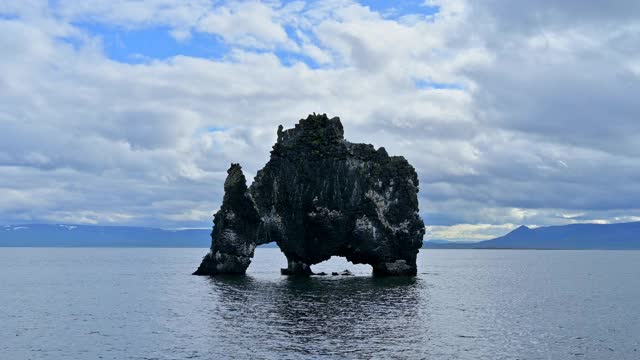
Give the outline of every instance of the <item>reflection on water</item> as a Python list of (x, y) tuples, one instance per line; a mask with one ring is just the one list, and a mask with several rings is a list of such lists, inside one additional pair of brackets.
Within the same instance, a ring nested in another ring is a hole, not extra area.
[[(217, 277), (208, 280), (215, 298), (216, 311), (212, 312), (214, 322), (222, 320), (226, 334), (220, 334), (220, 328), (212, 329), (211, 337), (233, 338), (237, 341), (248, 333), (259, 334), (259, 343), (267, 349), (285, 354), (330, 355), (351, 354), (366, 358), (376, 355), (380, 350), (393, 351), (399, 355), (411, 350), (407, 343), (407, 338), (418, 344), (425, 340), (427, 335), (421, 325), (419, 306), (424, 304), (425, 291), (423, 281), (415, 278), (342, 277), (338, 279), (320, 277), (302, 278), (294, 277), (271, 281), (247, 277)], [(250, 337), (244, 347), (257, 340)], [(236, 316), (244, 313), (248, 316)]]
[(372, 278), (369, 266), (354, 266), (339, 258), (318, 265), (315, 271), (333, 272), (348, 268), (355, 276), (335, 276), (291, 278), (278, 274), (286, 261), (278, 249), (258, 249), (247, 276), (209, 278), (189, 275), (202, 257), (202, 249), (0, 249), (0, 359), (302, 359), (579, 359), (640, 359), (640, 287), (636, 286), (640, 273), (640, 251), (509, 251), (439, 250), (419, 252), (417, 278)]

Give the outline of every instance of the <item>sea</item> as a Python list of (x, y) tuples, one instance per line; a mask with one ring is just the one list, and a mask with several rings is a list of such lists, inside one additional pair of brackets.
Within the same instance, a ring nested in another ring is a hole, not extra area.
[(374, 278), (368, 265), (354, 265), (339, 257), (314, 266), (314, 271), (330, 273), (350, 270), (354, 276), (316, 276), (305, 278), (280, 276), (280, 269), (287, 261), (277, 248), (259, 248), (246, 276), (220, 276), (215, 278), (191, 276), (207, 249), (159, 248), (0, 248), (0, 359), (342, 359), (640, 359), (640, 251), (453, 250), (420, 250), (416, 278)]

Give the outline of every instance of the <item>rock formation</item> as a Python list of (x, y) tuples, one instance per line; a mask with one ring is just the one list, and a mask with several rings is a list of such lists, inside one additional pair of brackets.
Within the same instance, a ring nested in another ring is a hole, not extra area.
[(230, 274), (244, 274), (253, 256), (257, 241), (256, 230), (260, 225), (260, 218), (254, 203), (248, 191), (245, 177), (239, 164), (232, 164), (228, 171), (228, 175), (224, 185), (225, 192), (221, 208), (214, 216), (214, 226), (211, 234), (212, 240), (211, 250), (204, 258), (200, 266), (194, 274), (199, 275)]
[(422, 244), (424, 225), (418, 214), (418, 178), (414, 168), (401, 156), (389, 156), (384, 148), (375, 149), (372, 145), (351, 143), (345, 140), (340, 119), (315, 114), (301, 120), (293, 129), (284, 130), (280, 125), (277, 141), (273, 148), (269, 162), (257, 174), (249, 189), (239, 164), (232, 164), (225, 182), (225, 196), (220, 210), (215, 214), (211, 249), (194, 275), (211, 275), (229, 273), (244, 273), (250, 262), (256, 246), (275, 241), (288, 259), (288, 269), (282, 269), (283, 274), (312, 274), (311, 265), (327, 260), (332, 256), (342, 256), (354, 263), (371, 264), (374, 275), (416, 275), (416, 255)]

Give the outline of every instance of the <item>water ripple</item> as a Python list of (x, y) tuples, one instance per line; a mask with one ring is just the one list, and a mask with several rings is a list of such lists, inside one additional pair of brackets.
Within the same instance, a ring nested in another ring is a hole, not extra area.
[(356, 276), (333, 276), (291, 278), (278, 275), (285, 260), (275, 249), (259, 249), (247, 276), (206, 278), (188, 275), (203, 254), (201, 249), (1, 249), (0, 258), (4, 271), (0, 273), (0, 350), (6, 359), (271, 359), (490, 359), (638, 359), (640, 324), (640, 289), (635, 285), (640, 272), (640, 252), (444, 251), (421, 251), (418, 278), (372, 278), (368, 266), (354, 266), (338, 258), (316, 266), (315, 271), (352, 271)]

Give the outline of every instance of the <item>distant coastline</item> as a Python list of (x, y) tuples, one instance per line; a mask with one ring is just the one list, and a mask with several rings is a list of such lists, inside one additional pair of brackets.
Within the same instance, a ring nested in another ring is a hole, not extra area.
[[(209, 248), (211, 243), (210, 229), (191, 229), (171, 230), (142, 227), (53, 224), (0, 225), (0, 247), (128, 247)], [(576, 224), (535, 228), (534, 229), (522, 226), (501, 237), (489, 240), (474, 242), (455, 242), (443, 240), (428, 240), (423, 242), (422, 249), (520, 249), (543, 250), (640, 250), (640, 222), (613, 224)], [(260, 247), (275, 248), (276, 244), (272, 243)]]
[(61, 224), (25, 224), (21, 225), (8, 225), (0, 226), (0, 247), (173, 247), (196, 248), (208, 248), (211, 242), (210, 235), (211, 229), (196, 229), (170, 230), (142, 227), (113, 226), (73, 225)]
[(606, 224), (575, 224), (534, 228), (522, 226), (501, 237), (489, 240), (474, 242), (451, 242), (443, 240), (427, 241), (423, 242), (423, 248), (432, 249), (520, 249), (543, 250), (640, 250), (640, 222), (632, 222), (628, 223)]

